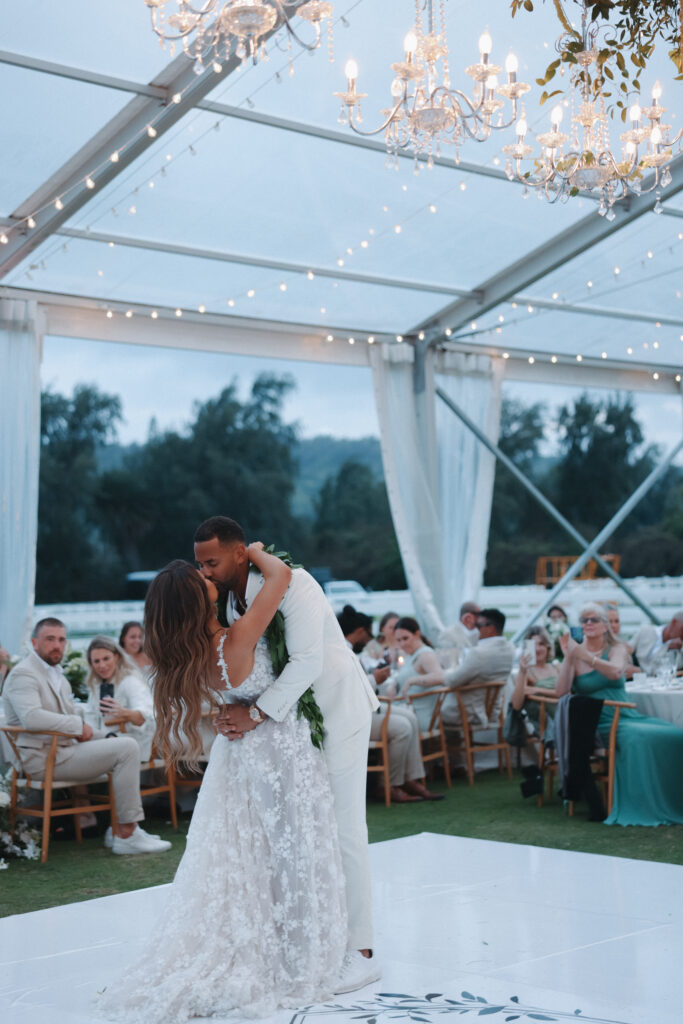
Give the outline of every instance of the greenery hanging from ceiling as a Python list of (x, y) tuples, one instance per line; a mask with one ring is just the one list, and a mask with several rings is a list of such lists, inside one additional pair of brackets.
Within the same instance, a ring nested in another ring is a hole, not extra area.
[[(622, 80), (618, 86), (621, 97), (613, 101), (613, 107), (620, 109), (622, 120), (626, 121), (627, 97), (633, 91), (640, 92), (641, 76), (654, 52), (657, 41), (661, 40), (669, 47), (668, 54), (676, 69), (675, 80), (683, 80), (683, 0), (584, 0), (575, 0), (574, 5), (586, 10), (593, 23), (605, 22), (606, 34), (600, 52), (600, 64), (607, 79), (614, 80), (614, 72), (606, 63), (613, 59)], [(577, 65), (576, 54), (583, 49), (581, 34), (571, 23), (571, 18), (561, 0), (553, 0), (553, 5), (564, 33), (558, 48), (561, 55), (547, 66), (544, 77), (536, 80), (538, 85), (547, 86), (562, 65)], [(521, 10), (534, 11), (534, 0), (510, 0), (513, 17)], [(541, 104), (560, 90), (551, 92), (543, 91)]]

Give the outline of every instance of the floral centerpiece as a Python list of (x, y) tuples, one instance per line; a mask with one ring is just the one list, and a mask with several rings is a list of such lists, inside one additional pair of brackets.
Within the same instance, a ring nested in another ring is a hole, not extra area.
[(74, 650), (69, 646), (62, 662), (62, 670), (70, 685), (75, 698), (82, 701), (86, 701), (88, 697), (88, 693), (86, 682), (89, 666), (86, 658), (81, 651)]

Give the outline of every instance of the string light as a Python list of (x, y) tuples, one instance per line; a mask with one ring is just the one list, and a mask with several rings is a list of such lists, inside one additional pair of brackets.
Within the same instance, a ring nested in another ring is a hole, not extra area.
[(175, 316), (179, 318), (182, 317), (182, 309), (178, 308), (176, 308), (175, 312)]
[(399, 334), (397, 334), (396, 337), (396, 342), (401, 343), (404, 341), (403, 336)]
[(4, 244), (2, 245), (8, 244), (9, 240), (8, 236), (3, 232), (0, 236), (0, 244)]
[(126, 318), (132, 318), (133, 314), (133, 311), (131, 310), (127, 310), (125, 314)]
[(368, 344), (374, 344), (375, 340), (375, 337), (371, 335), (367, 338)]
[(353, 337), (349, 337), (348, 340), (348, 344), (350, 345), (354, 345), (355, 343), (355, 338)]
[(95, 183), (92, 177), (88, 176), (85, 180), (85, 184), (87, 188), (91, 190), (95, 188)]
[(255, 295), (255, 290), (252, 288), (247, 291), (247, 297), (252, 299)]
[(106, 316), (109, 320), (110, 319), (113, 317), (113, 311), (109, 309), (106, 312)]
[(63, 210), (63, 203), (59, 197), (55, 200), (54, 204), (55, 208), (59, 211)]
[(152, 124), (148, 125), (146, 130), (148, 137), (153, 139), (157, 137), (157, 130)]
[(555, 355), (554, 354), (551, 358), (551, 363), (556, 364), (558, 360), (558, 357)]
[(119, 162), (119, 153), (118, 151), (114, 151), (110, 156), (109, 158), (112, 163), (116, 163)]
[(335, 337), (331, 334), (329, 334), (326, 336), (326, 340), (329, 344), (329, 342), (333, 342), (334, 338)]
[(578, 362), (582, 362), (583, 358), (582, 355), (578, 354), (576, 356), (576, 361)]
[(202, 304), (198, 306), (198, 312), (203, 315), (206, 311), (206, 305)]
[(27, 225), (29, 229), (32, 229), (36, 227), (36, 222), (33, 216), (29, 216), (27, 220)]
[(158, 312), (155, 310), (153, 310), (150, 315), (152, 319), (157, 319), (158, 317)]

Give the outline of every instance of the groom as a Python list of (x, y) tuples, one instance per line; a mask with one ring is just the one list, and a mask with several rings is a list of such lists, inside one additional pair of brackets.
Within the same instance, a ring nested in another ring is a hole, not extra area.
[[(290, 586), (279, 607), (284, 619), (285, 639), (289, 659), (283, 671), (251, 708), (237, 704), (222, 712), (218, 730), (235, 741), (268, 718), (281, 722), (311, 684), (324, 720), (324, 750), (334, 802), (346, 888), (348, 919), (348, 949), (335, 993), (354, 991), (379, 979), (380, 972), (372, 953), (371, 894), (365, 811), (366, 770), (371, 714), (379, 705), (365, 673), (345, 641), (331, 607), (317, 583), (304, 569), (294, 569)], [(245, 611), (264, 581), (257, 573), (250, 573), (244, 533), (238, 523), (224, 516), (214, 516), (200, 525), (194, 535), (194, 555), (201, 573), (215, 584), (222, 596), (227, 593), (227, 619), (229, 623)]]

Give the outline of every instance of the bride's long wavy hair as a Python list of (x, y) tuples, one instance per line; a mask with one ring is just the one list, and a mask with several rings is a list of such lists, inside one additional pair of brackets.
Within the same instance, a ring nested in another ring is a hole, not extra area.
[(212, 678), (214, 665), (213, 636), (210, 627), (213, 609), (204, 583), (197, 569), (184, 560), (175, 560), (159, 572), (148, 588), (145, 604), (145, 636), (144, 649), (154, 667), (153, 692), (157, 730), (155, 740), (174, 765), (183, 762), (195, 766), (203, 748), (198, 727), (204, 702), (211, 702), (213, 694)]

